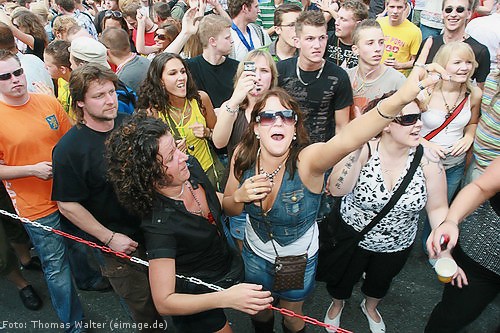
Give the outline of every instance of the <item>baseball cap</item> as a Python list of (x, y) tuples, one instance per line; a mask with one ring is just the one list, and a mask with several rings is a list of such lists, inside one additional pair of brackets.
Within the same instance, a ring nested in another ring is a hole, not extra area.
[(71, 55), (76, 58), (90, 63), (96, 63), (104, 66), (109, 69), (110, 67), (107, 61), (107, 50), (105, 46), (101, 43), (92, 38), (88, 37), (78, 37), (72, 41), (69, 50)]

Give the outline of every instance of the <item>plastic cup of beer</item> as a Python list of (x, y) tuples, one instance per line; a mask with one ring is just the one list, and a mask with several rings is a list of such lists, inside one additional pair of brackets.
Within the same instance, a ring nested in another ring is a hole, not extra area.
[(458, 267), (456, 263), (453, 259), (449, 258), (441, 258), (436, 261), (434, 268), (438, 276), (439, 281), (443, 282), (444, 283), (448, 283), (452, 281), (453, 276), (457, 271)]

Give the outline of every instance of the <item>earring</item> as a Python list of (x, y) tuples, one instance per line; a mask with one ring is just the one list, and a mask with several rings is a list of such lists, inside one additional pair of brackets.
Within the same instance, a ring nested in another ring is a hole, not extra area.
[(257, 133), (255, 133), (256, 139), (259, 140), (260, 140), (260, 135)]
[(295, 132), (293, 135), (293, 139), (291, 140), (295, 141), (297, 139), (296, 134)]

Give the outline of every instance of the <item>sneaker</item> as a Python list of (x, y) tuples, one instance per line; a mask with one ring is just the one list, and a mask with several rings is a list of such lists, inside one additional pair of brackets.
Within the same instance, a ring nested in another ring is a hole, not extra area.
[(375, 310), (380, 318), (380, 322), (377, 322), (371, 318), (366, 309), (366, 299), (363, 299), (363, 300), (360, 305), (362, 311), (365, 315), (368, 320), (369, 324), (370, 330), (373, 333), (385, 333), (386, 331), (386, 327), (384, 322), (378, 310)]
[(41, 299), (31, 285), (29, 285), (19, 290), (19, 294), (24, 306), (28, 309), (35, 311), (40, 309), (42, 307), (43, 303)]

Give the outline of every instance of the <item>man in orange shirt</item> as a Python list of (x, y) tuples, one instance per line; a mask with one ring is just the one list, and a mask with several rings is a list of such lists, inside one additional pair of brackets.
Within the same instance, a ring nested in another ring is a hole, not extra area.
[[(45, 227), (60, 229), (59, 211), (55, 202), (51, 201), (52, 175), (51, 153), (54, 146), (71, 126), (66, 115), (58, 101), (52, 96), (28, 93), (26, 78), (17, 56), (6, 50), (0, 50), (0, 116), (2, 120), (0, 127), (0, 176), (19, 215), (39, 223)], [(61, 236), (30, 224), (24, 225), (40, 257), (53, 306), (62, 323), (66, 332), (80, 332), (84, 314), (73, 283), (66, 251), (64, 240)]]

